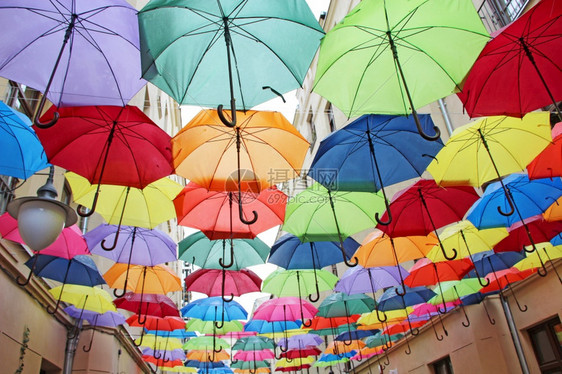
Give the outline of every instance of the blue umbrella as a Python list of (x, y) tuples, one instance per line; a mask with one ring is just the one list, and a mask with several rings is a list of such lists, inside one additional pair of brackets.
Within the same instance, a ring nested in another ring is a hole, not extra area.
[[(340, 243), (336, 242), (326, 241), (309, 242), (305, 243), (301, 242), (299, 238), (291, 234), (285, 234), (275, 242), (271, 249), (270, 256), (267, 262), (275, 264), (285, 269), (320, 269), (341, 262), (341, 254)], [(350, 261), (353, 255), (359, 247), (359, 243), (349, 236), (343, 243), (343, 245), (347, 259)]]
[(376, 329), (372, 330), (358, 330), (350, 331), (343, 332), (336, 336), (335, 340), (338, 341), (342, 341), (359, 340), (368, 337), (372, 336), (381, 331), (382, 330)]
[(252, 319), (247, 322), (244, 327), (244, 331), (254, 331), (260, 334), (270, 334), (279, 333), (285, 331), (285, 329), (290, 330), (295, 329), (299, 329), (302, 324), (300, 320), (294, 321), (286, 320), (288, 321), (273, 321), (271, 322), (263, 320), (258, 320)]
[(501, 252), (497, 253), (493, 251), (486, 251), (473, 254), (473, 262), (475, 269), (471, 270), (465, 277), (476, 278), (480, 274), (483, 276), (493, 272), (506, 269), (511, 267), (526, 257), (521, 252)]
[[(360, 191), (371, 192), (382, 191), (386, 202), (387, 200), (384, 187), (416, 177), (420, 177), (434, 157), (443, 146), (442, 141), (431, 141), (420, 138), (414, 121), (412, 117), (370, 114), (363, 116), (341, 129), (335, 132), (322, 141), (312, 164), (308, 175), (318, 181), (330, 190)], [(423, 128), (428, 131), (435, 127), (429, 115), (419, 115)], [(387, 224), (393, 219), (389, 217)]]
[[(524, 174), (512, 174), (501, 181), (490, 184), (480, 198), (467, 213), (467, 219), (479, 229), (484, 229), (498, 227), (509, 227), (514, 224), (520, 222), (525, 225), (524, 219), (541, 214), (555, 201), (562, 196), (562, 181), (559, 177), (551, 179), (547, 178), (531, 180)], [(510, 197), (505, 194), (502, 182), (508, 190)]]
[[(198, 336), (195, 332), (187, 331), (186, 331), (182, 329), (178, 329), (176, 330), (171, 331), (167, 331), (163, 334), (168, 338), (173, 338), (184, 339)], [(162, 331), (150, 330), (146, 330), (145, 328), (145, 334), (150, 335), (162, 335)]]
[(200, 319), (206, 321), (216, 321), (221, 320), (221, 324), (217, 324), (217, 328), (221, 328), (224, 322), (234, 320), (243, 319), (247, 319), (247, 313), (241, 305), (235, 301), (231, 301), (227, 303), (224, 302), (223, 298), (219, 296), (220, 297), (210, 297), (196, 300), (189, 303), (180, 310), (183, 317), (194, 318)]
[(555, 237), (550, 240), (551, 244), (554, 246), (562, 245), (562, 233), (555, 236)]
[(203, 372), (207, 374), (233, 374), (233, 370), (228, 367), (219, 367), (217, 368), (212, 368), (207, 370), (201, 369), (200, 368), (200, 372)]
[(22, 179), (26, 179), (38, 171), (43, 169), (49, 166), (43, 147), (31, 126), (31, 121), (23, 114), (13, 109), (0, 101), (0, 174), (14, 177)]
[(487, 315), (490, 323), (495, 326), (495, 319), (491, 317), (485, 303), (483, 303), (484, 300), (486, 296), (496, 294), (500, 292), (498, 291), (494, 291), (489, 293), (483, 294), (480, 292), (475, 293), (465, 296), (461, 297), (461, 301), (463, 305), (470, 305), (479, 304), (481, 303), (484, 308)]
[(194, 367), (200, 369), (207, 369), (222, 368), (227, 366), (221, 361), (215, 362), (209, 361), (211, 362), (203, 362), (195, 360), (188, 360), (184, 362), (184, 366), (187, 367)]
[[(96, 285), (107, 284), (99, 272), (93, 260), (90, 256), (82, 255), (78, 255), (69, 260), (65, 258), (54, 256), (37, 254), (24, 263), (30, 268), (32, 273), (38, 276), (58, 281), (63, 283), (61, 291), (59, 296), (62, 296), (65, 284), (74, 284), (92, 287)], [(54, 310), (47, 309), (47, 313), (54, 314), (59, 307), (61, 299), (59, 298)]]

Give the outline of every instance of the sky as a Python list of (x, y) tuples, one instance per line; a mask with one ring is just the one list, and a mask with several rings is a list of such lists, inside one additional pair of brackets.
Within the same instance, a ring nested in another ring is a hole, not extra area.
[[(284, 104), (281, 98), (276, 98), (265, 103), (259, 105), (254, 109), (261, 110), (280, 111), (291, 123), (293, 120), (297, 103), (296, 90), (287, 93), (283, 95), (286, 101)], [(251, 293), (240, 297), (236, 297), (235, 301), (239, 302), (250, 314), (256, 299), (270, 295), (265, 293)], [(306, 0), (309, 6), (317, 19), (318, 19), (321, 13), (327, 11), (330, 0)], [(199, 112), (203, 108), (194, 106), (181, 106), (182, 120), (184, 127), (190, 119)], [(249, 269), (253, 271), (263, 279), (273, 272), (277, 267), (271, 264), (251, 266)], [(277, 236), (280, 227), (278, 226), (258, 235), (259, 238), (265, 242), (268, 246), (272, 246)], [(199, 293), (193, 293), (193, 299), (199, 299), (207, 296)]]

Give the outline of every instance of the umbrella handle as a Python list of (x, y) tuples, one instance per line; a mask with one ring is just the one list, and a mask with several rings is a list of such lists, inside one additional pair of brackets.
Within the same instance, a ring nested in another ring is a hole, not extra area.
[[(234, 298), (234, 294), (232, 293), (231, 292), (230, 298), (225, 298), (225, 295), (221, 295), (223, 301), (227, 303), (231, 302)], [(219, 327), (217, 326), (217, 328), (221, 328)]]
[(215, 360), (215, 352), (213, 348), (212, 353), (212, 357), (208, 354), (207, 353), (207, 357), (210, 362), (214, 362)]
[(490, 323), (490, 324), (495, 325), (496, 322), (494, 318), (491, 317), (485, 304), (484, 300), (482, 300), (482, 304), (484, 308), (487, 315), (488, 319)]
[(228, 127), (233, 128), (236, 126), (237, 121), (236, 114), (236, 110), (235, 99), (231, 97), (231, 112), (232, 120), (230, 121), (227, 119), (223, 112), (223, 106), (222, 104), (218, 105), (217, 109), (217, 113), (221, 121), (224, 125)]
[(507, 212), (503, 212), (501, 206), (497, 206), (497, 211), (502, 215), (508, 217), (506, 216), (511, 216), (514, 212), (515, 209), (514, 204), (512, 200), (511, 194), (508, 188), (504, 186), (502, 181), (502, 183), (501, 183), (505, 193), (509, 207), (510, 210)]
[(444, 338), (444, 336), (442, 334), (438, 335), (438, 334), (433, 321), (433, 318), (430, 318), (430, 320), (432, 327), (434, 331), (435, 336), (438, 341), (442, 341)]
[[(229, 264), (225, 264), (222, 257), (219, 260), (219, 265), (224, 269), (232, 267), (234, 264), (234, 247), (231, 239), (230, 244), (230, 262)], [(224, 239), (223, 241), (223, 250), (224, 248)], [(224, 250), (223, 253), (224, 255)]]
[(283, 354), (281, 354), (285, 352), (281, 351), (282, 353), (278, 356), (275, 349), (274, 350), (274, 355), (277, 361), (278, 360), (279, 360), (283, 358)]
[(507, 279), (508, 278), (504, 275), (505, 278), (508, 283), (508, 286), (511, 293), (513, 297), (516, 302), (518, 308), (521, 312), (525, 312), (528, 310), (528, 306), (524, 304), (522, 308), (521, 306), (511, 286), (511, 285)]
[(231, 362), (231, 364), (235, 364), (239, 362), (239, 360), (237, 359), (232, 359)]
[(392, 214), (389, 205), (388, 201), (385, 199), (384, 198), (386, 209), (386, 211), (388, 215), (388, 217), (387, 221), (382, 221), (380, 218), (379, 212), (376, 212), (374, 217), (378, 224), (385, 226), (388, 226), (392, 221)]
[(143, 341), (144, 336), (145, 336), (144, 332), (144, 328), (143, 328), (141, 333), (140, 340), (138, 344), (134, 341), (133, 340), (133, 344), (137, 347), (141, 346)]
[[(436, 141), (440, 139), (441, 133), (440, 129), (436, 126), (434, 124), (433, 128), (435, 132), (435, 135), (429, 135), (424, 132), (416, 110), (412, 109), (412, 111), (418, 132), (425, 140), (432, 141)], [(409, 92), (408, 95), (409, 97)]]
[(97, 206), (98, 199), (101, 186), (101, 180), (100, 178), (100, 183), (98, 183), (92, 204), (92, 207), (88, 210), (85, 209), (89, 209), (81, 204), (77, 206), (77, 213), (79, 216), (84, 218), (89, 217), (93, 215)]
[(316, 269), (314, 269), (315, 282), (316, 294), (314, 298), (313, 299), (312, 294), (310, 295), (308, 295), (308, 299), (313, 303), (319, 300), (320, 296), (320, 294), (317, 277), (316, 273)]
[(153, 353), (154, 353), (153, 356), (155, 358), (158, 360), (163, 357), (163, 355), (158, 353), (157, 353), (156, 349)]
[(247, 225), (250, 225), (256, 222), (258, 218), (258, 213), (254, 210), (252, 211), (253, 217), (252, 219), (248, 220), (245, 219), (243, 215), (243, 210), (242, 205), (240, 200), (239, 202), (239, 218), (241, 222)]
[[(104, 251), (111, 251), (116, 248), (118, 241), (119, 236), (120, 234), (120, 230), (117, 230), (115, 234), (114, 242), (113, 243), (110, 247), (105, 247), (106, 239), (103, 239), (101, 243), (101, 246)], [(134, 240), (134, 233), (133, 235), (133, 242)], [(130, 263), (130, 256), (129, 258), (129, 265)]]
[(44, 94), (43, 94), (37, 109), (34, 117), (33, 122), (35, 126), (41, 129), (47, 129), (51, 127), (56, 124), (60, 116), (58, 112), (54, 112), (54, 114), (53, 118), (49, 121), (45, 123), (41, 122), (39, 118), (40, 114), (43, 110), (44, 106), (46, 102), (46, 96), (47, 92), (46, 90)]
[(170, 361), (170, 358), (165, 358), (161, 360), (164, 362), (162, 363), (166, 363)]
[(32, 265), (30, 269), (30, 272), (28, 276), (24, 282), (22, 282), (21, 283), (20, 278), (19, 274), (18, 277), (16, 279), (17, 284), (20, 286), (25, 286), (29, 283), (32, 276), (34, 270), (35, 270), (38, 258), (38, 255), (35, 255), (34, 258)]
[(449, 336), (449, 334), (444, 324), (440, 314), (438, 314), (438, 317), (441, 325), (446, 336)]
[(453, 253), (451, 256), (447, 255), (447, 254), (443, 245), (441, 241), (439, 239), (439, 245), (442, 253), (445, 258), (450, 261), (456, 259), (458, 253), (456, 249), (454, 248), (452, 248)]
[(407, 349), (405, 351), (406, 354), (409, 355), (411, 354), (411, 348), (409, 342), (409, 340), (405, 334), (405, 337), (407, 345)]
[(92, 329), (92, 334), (91, 339), (87, 348), (86, 349), (86, 345), (83, 345), (82, 349), (83, 349), (84, 353), (85, 351), (86, 353), (91, 351), (92, 345), (93, 342), (95, 329)]
[[(406, 295), (406, 292), (404, 283), (402, 283), (402, 288), (401, 288), (397, 286), (395, 291), (397, 295), (402, 296), (402, 297)], [(400, 291), (401, 290), (403, 291)]]

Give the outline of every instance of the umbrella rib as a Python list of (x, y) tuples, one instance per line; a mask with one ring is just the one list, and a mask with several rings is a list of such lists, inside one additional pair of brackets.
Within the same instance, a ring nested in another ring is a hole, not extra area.
[[(244, 132), (248, 135), (245, 137), (241, 137), (243, 143), (247, 151), (247, 148), (246, 143), (247, 142), (255, 141), (253, 139), (249, 139), (246, 137), (253, 137), (259, 140), (259, 143), (263, 144), (268, 146), (278, 154), (292, 169), (296, 171), (295, 168), (284, 154), (279, 150), (271, 144), (266, 141), (257, 135), (256, 136), (257, 132), (253, 132), (251, 133), (246, 131)], [(264, 129), (261, 131), (272, 131), (277, 129), (271, 128), (269, 129)], [(284, 131), (286, 130), (278, 129), (280, 131)], [(249, 156), (249, 154), (248, 150), (247, 152)]]

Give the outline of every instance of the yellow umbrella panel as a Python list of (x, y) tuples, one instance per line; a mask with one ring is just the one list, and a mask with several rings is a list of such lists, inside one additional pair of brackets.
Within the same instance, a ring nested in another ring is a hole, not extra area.
[(62, 301), (73, 305), (77, 308), (91, 311), (102, 314), (108, 311), (116, 311), (116, 307), (113, 303), (111, 296), (105, 291), (99, 288), (70, 284), (66, 284), (50, 289), (49, 292), (56, 298)]
[[(543, 268), (542, 270), (538, 270), (539, 275), (546, 276), (546, 269), (545, 265), (549, 262), (562, 257), (562, 245), (555, 246), (549, 242), (535, 244), (536, 250), (530, 253), (526, 251), (526, 258), (516, 263), (513, 267), (521, 271), (532, 269)], [(557, 274), (560, 280), (560, 277), (553, 263), (551, 263), (553, 269)], [(530, 251), (530, 247), (525, 248)]]
[[(182, 190), (182, 186), (168, 178), (162, 178), (141, 189), (130, 187), (104, 184), (100, 185), (99, 194), (94, 210), (101, 215), (109, 224), (121, 224), (151, 229), (164, 222), (177, 217), (173, 200)], [(69, 183), (73, 193), (74, 201), (88, 208), (92, 208), (98, 186), (90, 184), (88, 180), (72, 172), (66, 172), (65, 176)]]
[(533, 112), (526, 115), (521, 119), (513, 117), (499, 116), (487, 117), (458, 128), (453, 133), (451, 137), (429, 165), (427, 170), (434, 178), (437, 183), (442, 186), (468, 185), (478, 187), (487, 182), (506, 175), (524, 170), (529, 163), (545, 148), (552, 142), (549, 112)]

